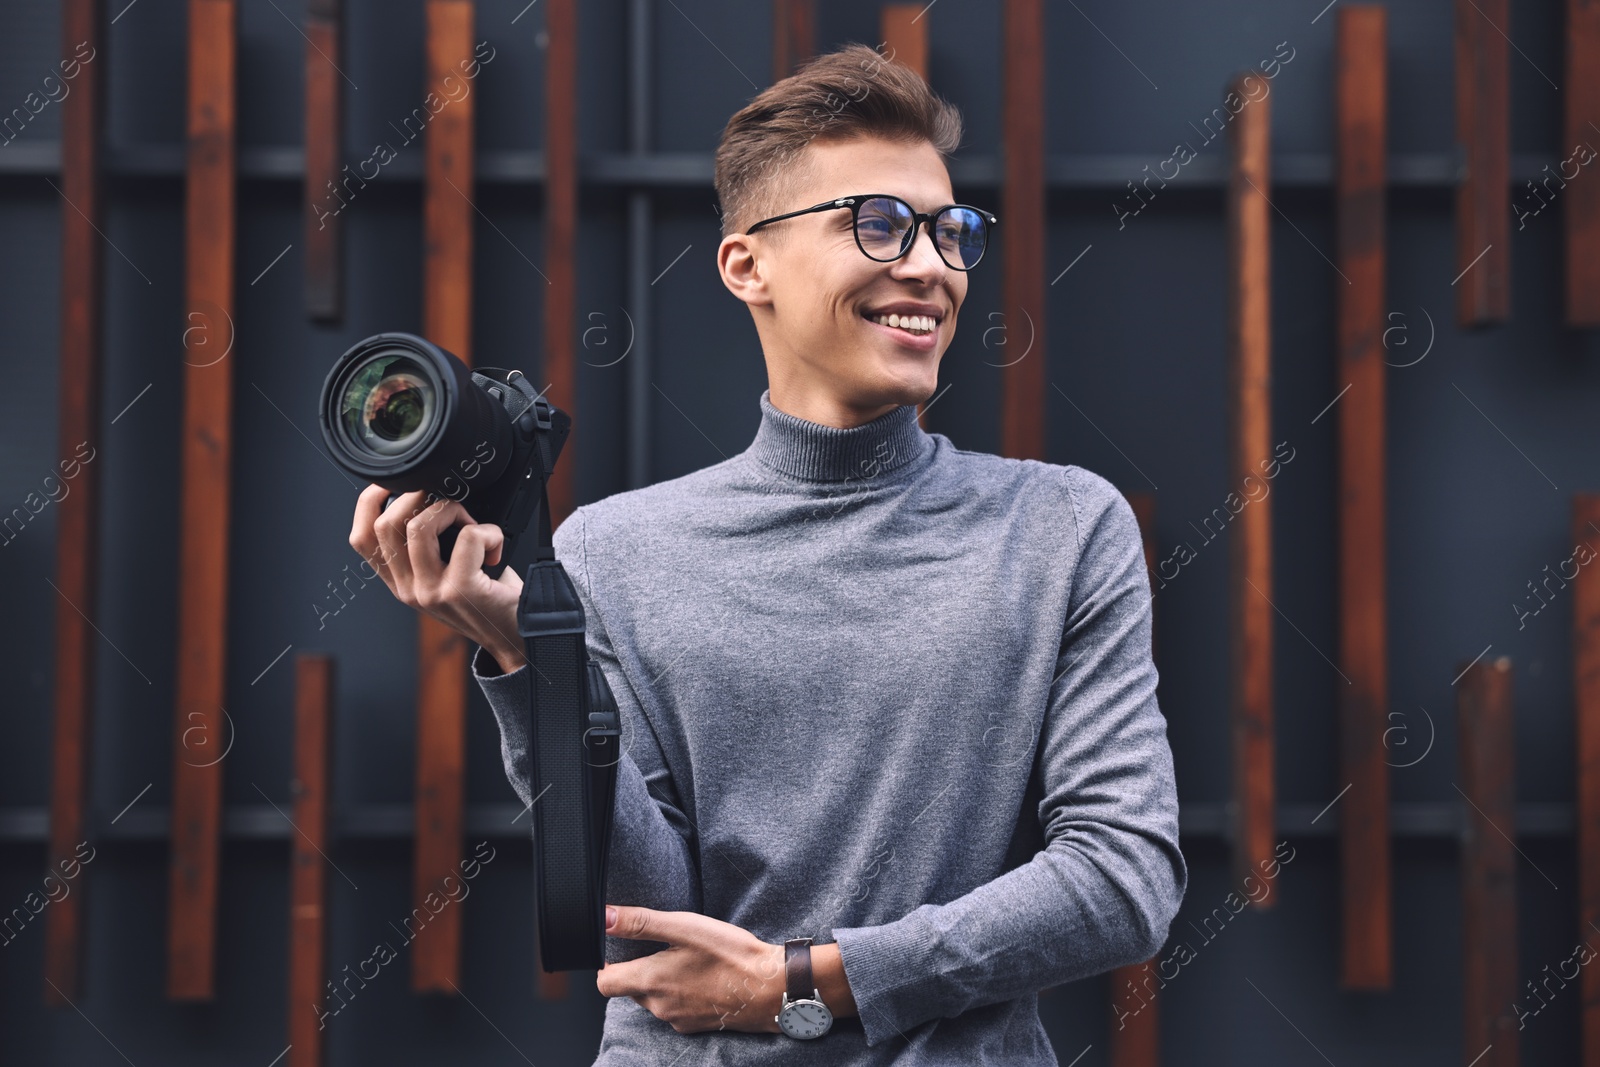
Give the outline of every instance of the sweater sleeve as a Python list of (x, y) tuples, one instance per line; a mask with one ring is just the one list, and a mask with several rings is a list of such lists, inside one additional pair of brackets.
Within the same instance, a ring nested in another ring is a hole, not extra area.
[[(552, 536), (557, 557), (573, 580), (585, 612), (587, 654), (599, 664), (618, 705), (623, 753), (618, 764), (615, 809), (607, 869), (606, 902), (669, 910), (702, 911), (702, 894), (695, 857), (693, 825), (685, 812), (654, 731), (617, 656), (594, 600), (588, 572), (584, 540), (585, 517), (580, 507)], [(488, 700), (500, 728), (502, 760), (509, 780), (524, 806), (532, 806), (527, 721), (530, 698), (528, 665), (504, 674), (493, 657), (480, 647), (472, 659), (472, 674)], [(660, 943), (606, 936), (606, 962), (618, 962), (654, 952)]]
[(896, 921), (871, 927), (833, 929), (869, 1046), (922, 1024), (1148, 959), (1160, 951), (1187, 887), (1187, 868), (1178, 843), (1178, 802), (1172, 757), (1156, 696), (1157, 674), (1151, 655), (1151, 597), (1140, 535), (1131, 506), (1107, 480), (1080, 468), (1068, 467), (1067, 496), (1077, 530), (1078, 556), (1038, 757), (1044, 792), (1037, 811), (1046, 846), (1028, 861), (944, 904), (924, 903)]

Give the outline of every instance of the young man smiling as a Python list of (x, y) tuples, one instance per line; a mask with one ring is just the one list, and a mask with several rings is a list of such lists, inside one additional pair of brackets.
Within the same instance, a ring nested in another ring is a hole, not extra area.
[[(555, 548), (584, 601), (590, 653), (601, 664), (621, 711), (624, 738), (607, 887), (615, 916), (596, 986), (609, 1000), (597, 1064), (1057, 1064), (1037, 1011), (1037, 991), (1156, 955), (1186, 890), (1173, 767), (1150, 654), (1150, 590), (1132, 509), (1108, 481), (1082, 468), (961, 450), (918, 427), (917, 404), (932, 397), (969, 281), (999, 220), (984, 209), (956, 205), (944, 160), (960, 143), (961, 117), (917, 76), (860, 44), (820, 57), (760, 94), (728, 122), (715, 158), (724, 233), (717, 261), (724, 285), (751, 310), (769, 375), (756, 434), (746, 451), (700, 471), (579, 507), (554, 533)], [(498, 561), (503, 537), (453, 503), (409, 494), (380, 514), (385, 491), (373, 486), (359, 500), (351, 540), (403, 601), (444, 620), (480, 645), (472, 667), (498, 718), (506, 773), (527, 804), (527, 668), (514, 620), (521, 582), (513, 567), (491, 581), (480, 566)], [(463, 524), (448, 566), (441, 565), (437, 532)]]

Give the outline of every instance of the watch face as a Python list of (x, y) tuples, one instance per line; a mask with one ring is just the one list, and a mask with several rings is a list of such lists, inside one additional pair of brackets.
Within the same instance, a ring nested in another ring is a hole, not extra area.
[(792, 1002), (780, 1013), (778, 1021), (781, 1029), (792, 1038), (808, 1039), (821, 1036), (830, 1029), (832, 1020), (831, 1011), (821, 1002), (813, 1000), (802, 1000)]

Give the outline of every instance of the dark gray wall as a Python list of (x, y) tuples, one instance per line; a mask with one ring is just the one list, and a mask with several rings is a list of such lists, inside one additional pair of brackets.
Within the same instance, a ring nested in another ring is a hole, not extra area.
[[(1395, 840), (1395, 990), (1379, 996), (1338, 990), (1338, 875), (1331, 817), (1309, 823), (1340, 791), (1335, 764), (1335, 418), (1318, 416), (1335, 396), (1330, 160), (1334, 15), (1312, 4), (1081, 1), (1048, 11), (1048, 152), (1119, 159), (1051, 189), (1048, 221), (1007, 216), (993, 182), (956, 183), (957, 197), (996, 209), (1006, 232), (1049, 226), (1049, 367), (1049, 459), (1089, 467), (1129, 491), (1156, 490), (1158, 553), (1189, 539), (1199, 556), (1157, 594), (1158, 653), (1193, 876), (1172, 935), (1196, 950), (1161, 1002), (1167, 1063), (1231, 1065), (1297, 1062), (1461, 1064), (1461, 926), (1455, 840), (1446, 832)], [(287, 880), (283, 837), (225, 843), (217, 1002), (177, 1007), (163, 1000), (166, 851), (153, 816), (170, 800), (182, 333), (182, 184), (176, 166), (141, 177), (115, 161), (182, 144), (186, 6), (178, 0), (109, 0), (109, 136), (105, 377), (97, 459), (104, 491), (93, 799), (101, 826), (148, 786), (124, 821), (146, 819), (144, 840), (107, 838), (88, 872), (88, 985), (76, 1012), (41, 1009), (43, 924), (0, 949), (0, 1055), (6, 1063), (269, 1063), (284, 1047)], [(1530, 582), (1568, 556), (1570, 494), (1598, 489), (1600, 342), (1561, 326), (1560, 204), (1514, 229), (1512, 325), (1469, 334), (1454, 327), (1452, 189), (1443, 179), (1398, 186), (1390, 196), (1389, 306), (1410, 329), (1393, 362), (1427, 357), (1389, 374), (1391, 700), (1429, 755), (1392, 776), (1397, 804), (1459, 804), (1453, 678), (1485, 646), (1516, 661), (1518, 800), (1570, 806), (1573, 790), (1570, 604), (1560, 600), (1519, 627), (1514, 609)], [(247, 178), (240, 183), (229, 709), (238, 734), (225, 773), (227, 804), (254, 811), (289, 799), (292, 655), (252, 681), (287, 644), (339, 658), (335, 794), (342, 809), (409, 803), (413, 781), (415, 617), (374, 582), (319, 631), (314, 604), (355, 555), (346, 543), (356, 489), (320, 453), (314, 407), (326, 367), (360, 336), (420, 328), (420, 187), (398, 175), (373, 182), (347, 209), (347, 316), (336, 329), (310, 325), (302, 314), (299, 190), (294, 180)], [(1120, 229), (1112, 204), (1213, 109), (1230, 74), (1271, 56), (1283, 41), (1295, 54), (1274, 81), (1274, 436), (1297, 450), (1273, 486), (1279, 787), (1297, 856), (1278, 880), (1278, 908), (1242, 916), (1211, 942), (1191, 927), (1232, 889), (1215, 818), (1228, 795), (1225, 547), (1191, 531), (1232, 488), (1225, 472), (1223, 143), (1203, 147), (1188, 189), (1174, 184)], [(329, 1027), (329, 1062), (580, 1064), (592, 1060), (604, 1001), (590, 987), (557, 1004), (533, 998), (530, 849), (514, 832), (494, 828), (496, 853), (466, 906), (463, 1001), (413, 998), (404, 960), (390, 965)], [(651, 479), (674, 477), (742, 450), (755, 430), (765, 370), (749, 315), (716, 278), (717, 221), (710, 185), (657, 191), (648, 278), (691, 249), (652, 289)], [(60, 135), (56, 106), (0, 151), (0, 510), (20, 503), (55, 468), (60, 206), (45, 148)], [(51, 703), (55, 512), (48, 508), (0, 553), (6, 728), (0, 748), (0, 911), (20, 903), (42, 876)], [(727, 0), (655, 4), (652, 140), (658, 150), (709, 154), (727, 117), (770, 79), (770, 5)], [(536, 371), (541, 333), (542, 190), (529, 183), (482, 186), (476, 241), (475, 359)], [(1391, 150), (1446, 174), (1454, 137), (1451, 4), (1412, 2), (1390, 7)], [(345, 59), (348, 151), (357, 160), (420, 100), (423, 11), (413, 3), (352, 2)], [(498, 50), (475, 86), (481, 150), (532, 150), (542, 145), (543, 9), (520, 0), (483, 0), (476, 34)], [(239, 136), (244, 149), (297, 145), (302, 115), (302, 3), (241, 4)], [(929, 10), (932, 82), (965, 112), (968, 157), (999, 150), (1000, 3), (946, 0)], [(334, 858), (329, 972), (360, 962), (409, 909), (410, 845), (403, 835), (343, 840)], [(984, 340), (1001, 295), (999, 254), (976, 274), (929, 426), (967, 449), (997, 450), (1001, 351)], [(1512, 142), (1520, 177), (1560, 158), (1561, 3), (1518, 3), (1512, 22)], [(1519, 842), (1520, 974), (1566, 959), (1577, 939), (1571, 838), (1557, 831)], [(628, 41), (625, 0), (582, 4), (580, 145), (586, 154), (626, 149)], [(629, 362), (580, 370), (576, 457), (580, 502), (627, 489)], [(591, 182), (582, 189), (579, 331), (627, 305), (627, 191)], [(57, 5), (15, 0), (0, 10), (0, 110), (19, 102), (62, 55)], [(1106, 1063), (1108, 982), (1102, 977), (1054, 991), (1043, 1005), (1062, 1062)], [(467, 790), (476, 812), (512, 803), (489, 710), (472, 689)], [(1525, 1063), (1573, 1062), (1579, 998), (1569, 987), (1521, 1033)], [(876, 6), (820, 0), (818, 45), (877, 40)]]

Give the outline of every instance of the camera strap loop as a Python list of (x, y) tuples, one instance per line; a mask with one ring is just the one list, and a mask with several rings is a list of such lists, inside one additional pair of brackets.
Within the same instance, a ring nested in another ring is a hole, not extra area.
[(552, 454), (547, 433), (540, 433), (537, 438), (537, 448), (542, 470), (541, 484), (536, 504), (535, 533), (535, 560), (551, 560), (555, 558), (552, 545), (553, 537), (551, 526), (547, 487), (549, 479), (553, 472), (555, 458)]

